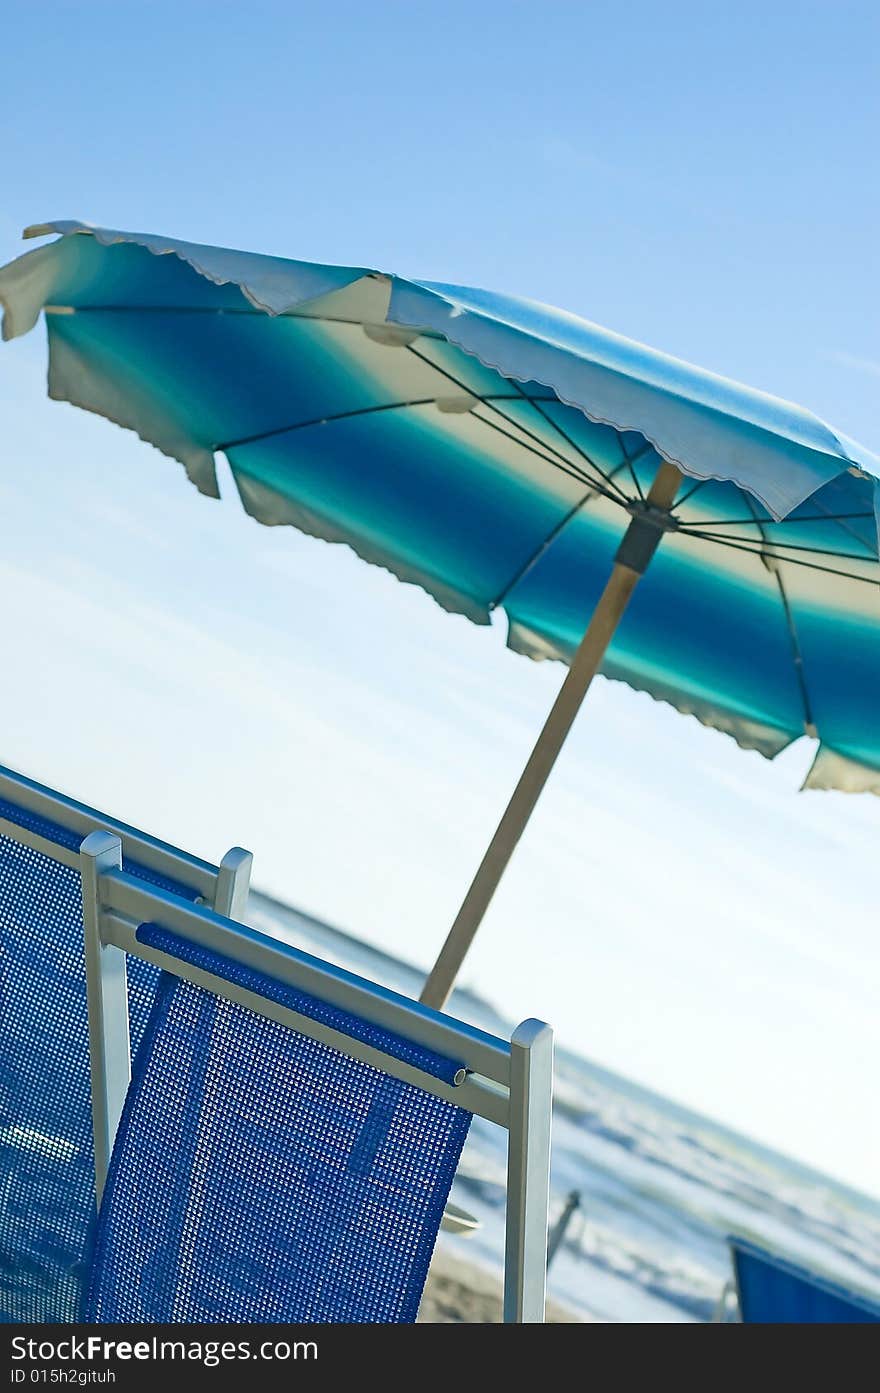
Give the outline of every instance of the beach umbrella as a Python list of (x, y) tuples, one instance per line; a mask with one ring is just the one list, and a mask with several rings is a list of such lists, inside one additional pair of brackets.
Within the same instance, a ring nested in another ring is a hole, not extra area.
[(421, 586), (445, 608), (484, 624), (503, 609), (511, 648), (534, 658), (561, 658), (570, 669), (421, 998), (441, 1007), (595, 673), (625, 681), (771, 758), (803, 734), (819, 742), (806, 787), (880, 792), (880, 608), (878, 550), (880, 459), (804, 410), (705, 372), (545, 305), (479, 290), (403, 278), (372, 269), (301, 262), (62, 222), (30, 228), (26, 236), (60, 235), (0, 270), (5, 338), (24, 333), (46, 312), (50, 394), (124, 425), (179, 461), (200, 491), (216, 498), (215, 454), (224, 453), (248, 514), (352, 547), (361, 557)]

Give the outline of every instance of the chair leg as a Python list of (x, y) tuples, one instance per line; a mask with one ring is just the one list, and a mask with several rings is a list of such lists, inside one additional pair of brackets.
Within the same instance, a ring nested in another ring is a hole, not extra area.
[(553, 1062), (553, 1036), (551, 1028), (542, 1022), (527, 1020), (517, 1027), (511, 1038), (511, 1067), (503, 1321), (510, 1323), (543, 1323), (545, 1316)]

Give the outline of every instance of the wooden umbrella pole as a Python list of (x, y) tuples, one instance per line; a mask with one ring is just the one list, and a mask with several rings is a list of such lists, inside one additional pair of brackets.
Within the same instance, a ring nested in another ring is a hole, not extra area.
[(670, 512), (682, 477), (676, 466), (663, 462), (643, 506), (633, 509), (632, 519), (622, 541), (609, 578), (548, 717), (421, 994), (421, 1002), (436, 1009), (442, 1009), (452, 989), (459, 970), (515, 848), (529, 820), (580, 707), (637, 584), (669, 523)]

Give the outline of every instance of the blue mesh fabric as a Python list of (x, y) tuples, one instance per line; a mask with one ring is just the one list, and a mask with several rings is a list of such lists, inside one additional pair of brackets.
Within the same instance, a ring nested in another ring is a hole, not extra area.
[[(65, 1322), (77, 1319), (82, 1300), (84, 1254), (93, 1212), (94, 1187), (81, 894), (79, 872), (0, 834), (0, 1258), (0, 1322)], [(129, 994), (133, 1051), (143, 1035), (160, 975), (150, 964), (129, 959)], [(1, 799), (0, 815), (68, 849), (78, 849), (81, 836)], [(126, 861), (127, 870), (156, 882), (155, 874)], [(166, 888), (181, 892), (178, 886), (164, 881)]]
[[(0, 816), (36, 833), (66, 849), (78, 852), (84, 835), (0, 797)], [(196, 900), (198, 892), (181, 882), (156, 872), (136, 860), (124, 856), (123, 868), (132, 875), (186, 899)]]
[(80, 880), (78, 872), (0, 835), (0, 1011), (3, 1023), (0, 1069), (0, 1307), (3, 1322), (75, 1320), (80, 1290), (80, 1268), (94, 1194)]
[(470, 1113), (182, 980), (165, 976), (136, 1066), (117, 1137), (98, 1225), (86, 1319), (101, 1322), (410, 1322), (415, 1319), (441, 1217), (471, 1119)]
[(137, 940), (201, 968), (363, 1043), (370, 1045), (389, 1055), (451, 1084), (462, 1066), (412, 1040), (399, 1036), (318, 998), (214, 951), (200, 946), (156, 924), (141, 924), (136, 933)]
[(136, 1055), (144, 1036), (155, 999), (160, 973), (158, 969), (146, 961), (129, 956), (127, 960), (127, 977), (128, 989), (130, 1046), (133, 1059)]

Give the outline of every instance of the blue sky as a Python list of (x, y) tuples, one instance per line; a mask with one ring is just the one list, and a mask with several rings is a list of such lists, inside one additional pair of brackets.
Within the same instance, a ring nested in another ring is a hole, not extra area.
[[(369, 264), (430, 279), (469, 282), (547, 300), (674, 353), (799, 402), (879, 450), (880, 270), (876, 241), (880, 196), (880, 9), (872, 3), (560, 3), (430, 3), (68, 4), (52, 2), (8, 19), (0, 113), (0, 256), (14, 256), (24, 224), (64, 216), (304, 258)], [(231, 496), (218, 506), (198, 497), (177, 467), (118, 429), (44, 399), (41, 331), (5, 349), (0, 360), (2, 576), (9, 671), (0, 688), (1, 760), (215, 859), (234, 841), (256, 851), (256, 884), (427, 965), (442, 938), (562, 675), (505, 652), (501, 628), (482, 632), (338, 549), (250, 522)], [(877, 1054), (876, 853), (880, 808), (874, 799), (795, 793), (811, 754), (804, 741), (772, 765), (624, 687), (598, 683), (486, 922), (465, 977), (511, 1013), (545, 1015), (567, 1044), (876, 1193), (877, 1110), (865, 1105)]]

